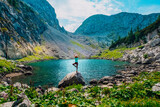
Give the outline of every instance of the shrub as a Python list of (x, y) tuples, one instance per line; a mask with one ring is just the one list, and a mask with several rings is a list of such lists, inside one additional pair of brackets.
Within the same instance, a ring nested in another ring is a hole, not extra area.
[(148, 58), (148, 54), (144, 54), (143, 58), (144, 57), (146, 60)]
[(139, 46), (138, 49), (143, 49), (144, 48), (143, 44), (142, 46)]

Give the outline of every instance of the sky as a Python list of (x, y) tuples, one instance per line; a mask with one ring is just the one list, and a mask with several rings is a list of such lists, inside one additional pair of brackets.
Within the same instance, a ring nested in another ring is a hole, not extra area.
[(73, 32), (81, 25), (84, 20), (93, 15), (98, 14), (111, 15), (116, 14), (122, 12), (127, 12), (144, 14), (144, 15), (152, 13), (160, 13), (160, 0), (47, 0), (54, 8), (57, 15), (58, 21), (59, 19), (60, 26), (62, 26), (68, 31)]

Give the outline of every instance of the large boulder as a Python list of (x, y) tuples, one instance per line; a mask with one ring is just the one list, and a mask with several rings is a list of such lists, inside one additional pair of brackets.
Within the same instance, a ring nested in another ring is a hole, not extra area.
[(77, 72), (79, 73), (74, 72), (67, 74), (59, 83), (58, 88), (64, 87), (63, 88), (68, 86), (71, 85), (76, 84), (80, 84), (85, 85), (85, 82), (81, 74), (82, 73)]

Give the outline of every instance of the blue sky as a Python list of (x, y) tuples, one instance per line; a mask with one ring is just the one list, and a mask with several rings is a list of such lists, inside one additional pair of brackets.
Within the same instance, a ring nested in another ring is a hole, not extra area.
[(115, 14), (121, 12), (127, 12), (145, 14), (156, 13), (160, 13), (160, 0), (47, 0), (55, 9), (57, 16), (58, 19), (61, 26), (64, 26), (65, 29), (71, 32), (74, 32), (82, 23), (85, 19), (92, 15), (97, 14), (101, 14), (110, 15)]

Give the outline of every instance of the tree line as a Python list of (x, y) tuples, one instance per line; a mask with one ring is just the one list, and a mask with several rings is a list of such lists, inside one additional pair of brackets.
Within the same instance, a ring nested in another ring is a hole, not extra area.
[(136, 43), (142, 41), (144, 43), (148, 42), (146, 40), (146, 36), (147, 34), (152, 32), (160, 26), (160, 15), (157, 20), (153, 23), (145, 28), (141, 30), (140, 31), (139, 25), (137, 28), (135, 34), (132, 29), (132, 27), (129, 33), (128, 32), (128, 36), (127, 36), (123, 38), (122, 38), (119, 36), (117, 41), (112, 41), (111, 45), (110, 45), (109, 49), (113, 49), (118, 47), (122, 45), (122, 44), (126, 46), (128, 46), (128, 45)]

